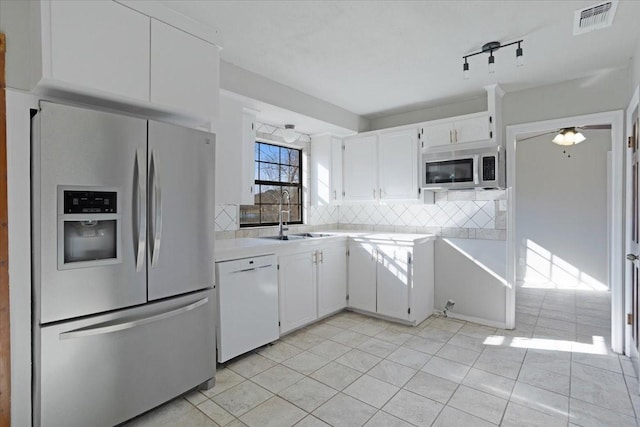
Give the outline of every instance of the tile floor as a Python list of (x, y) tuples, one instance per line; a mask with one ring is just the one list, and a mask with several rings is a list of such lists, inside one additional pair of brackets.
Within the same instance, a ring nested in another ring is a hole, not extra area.
[(280, 341), (219, 367), (216, 386), (212, 390), (192, 392), (130, 422), (127, 426), (386, 426), (637, 426), (636, 412), (640, 415), (638, 381), (628, 358), (613, 354), (609, 349), (610, 297), (608, 293), (519, 288), (517, 300), (517, 329), (507, 331), (440, 317), (431, 317), (417, 327), (408, 327), (348, 312), (344, 312), (284, 337)]

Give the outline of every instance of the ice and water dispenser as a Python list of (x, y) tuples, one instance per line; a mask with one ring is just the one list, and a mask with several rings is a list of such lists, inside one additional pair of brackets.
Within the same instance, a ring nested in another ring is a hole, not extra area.
[(77, 187), (59, 187), (58, 192), (58, 270), (114, 264), (120, 262), (121, 228), (121, 216), (118, 205), (118, 189), (89, 189)]

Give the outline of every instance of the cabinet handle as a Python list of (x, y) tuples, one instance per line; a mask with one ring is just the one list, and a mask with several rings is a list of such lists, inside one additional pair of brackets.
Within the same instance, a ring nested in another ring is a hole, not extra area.
[(312, 255), (312, 262), (313, 264), (317, 264), (317, 257), (318, 253), (316, 252), (315, 251)]
[(379, 198), (381, 201), (382, 197), (382, 190), (380, 187), (379, 192)]
[(320, 258), (320, 263), (324, 263), (323, 251), (321, 251), (319, 252)]
[(456, 144), (458, 140), (457, 135), (457, 129), (454, 129), (454, 141)]
[(449, 133), (450, 135), (450, 143), (452, 143), (452, 131), (451, 129)]

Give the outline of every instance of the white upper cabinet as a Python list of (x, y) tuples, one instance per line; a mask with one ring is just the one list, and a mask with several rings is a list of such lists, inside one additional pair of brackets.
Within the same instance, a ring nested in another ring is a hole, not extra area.
[(324, 206), (337, 203), (342, 199), (342, 141), (338, 138), (327, 135), (317, 137), (313, 137), (310, 146), (311, 158), (310, 173), (311, 181), (310, 185), (311, 193), (310, 201), (312, 206)]
[[(7, 86), (49, 96), (147, 116), (156, 119), (173, 121), (194, 127), (208, 128), (218, 118), (219, 92), (219, 48), (220, 38), (217, 30), (194, 21), (154, 1), (103, 0), (99, 1), (36, 0), (11, 3), (11, 7), (3, 8), (3, 19), (13, 22), (6, 36), (14, 52), (22, 52), (9, 66)], [(18, 31), (26, 27), (30, 31)]]
[(151, 58), (150, 81), (150, 101), (155, 104), (178, 110), (189, 115), (212, 119), (218, 116), (218, 98), (212, 95), (219, 93), (219, 56), (218, 47), (155, 19), (151, 19)]
[(113, 94), (142, 101), (149, 101), (149, 72), (150, 50), (149, 17), (134, 11), (112, 1), (53, 1), (41, 3), (42, 45), (42, 63), (41, 77), (51, 83), (61, 85), (71, 85), (86, 89)]
[(488, 113), (482, 113), (450, 119), (442, 120), (430, 125), (426, 123), (422, 130), (422, 139), (424, 143), (423, 149), (427, 149), (437, 147), (471, 143), (475, 142), (490, 141), (493, 136), (490, 129), (490, 125), (492, 118)]
[(377, 136), (373, 135), (351, 137), (344, 140), (343, 161), (344, 165), (343, 176), (343, 184), (344, 192), (343, 199), (346, 201), (366, 201), (377, 200), (378, 195), (377, 176)]
[(416, 128), (406, 130), (384, 133), (380, 133), (378, 142), (379, 200), (384, 201), (414, 200), (418, 199), (418, 133)]
[(254, 155), (255, 135), (254, 124), (255, 116), (244, 111), (242, 103), (230, 97), (222, 96), (220, 102), (220, 119), (216, 130), (216, 166), (215, 170), (216, 178), (216, 184), (215, 197), (217, 205), (235, 204), (252, 205), (254, 201)]

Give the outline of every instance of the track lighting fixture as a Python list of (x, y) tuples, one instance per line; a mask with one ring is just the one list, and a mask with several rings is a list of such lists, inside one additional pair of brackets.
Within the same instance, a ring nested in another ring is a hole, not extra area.
[(462, 57), (464, 59), (463, 70), (463, 78), (468, 80), (470, 67), (469, 68), (468, 58), (485, 53), (489, 53), (488, 62), (488, 72), (491, 74), (495, 73), (495, 59), (494, 52), (508, 46), (517, 45), (516, 54), (516, 66), (521, 67), (524, 63), (523, 50), (522, 46), (523, 40), (519, 40), (503, 45), (501, 43), (496, 41), (485, 43), (480, 51), (469, 54)]

